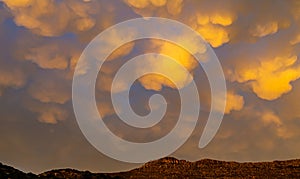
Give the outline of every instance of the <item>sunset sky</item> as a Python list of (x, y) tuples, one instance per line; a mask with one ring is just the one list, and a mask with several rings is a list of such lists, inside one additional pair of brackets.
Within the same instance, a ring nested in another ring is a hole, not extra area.
[[(151, 95), (158, 93), (163, 95), (168, 103), (167, 112), (161, 124), (145, 130), (136, 130), (118, 122), (118, 118), (111, 104), (110, 87), (115, 74), (124, 63), (137, 55), (152, 52), (166, 54), (178, 61), (191, 73), (198, 87), (201, 104), (201, 110), (197, 127), (187, 142), (172, 155), (178, 158), (192, 161), (207, 158), (235, 161), (264, 161), (300, 158), (300, 1), (295, 0), (134, 0), (0, 0), (0, 142), (0, 162), (4, 163), (25, 171), (38, 173), (49, 169), (66, 167), (97, 172), (128, 170), (140, 164), (130, 164), (111, 159), (100, 153), (89, 143), (81, 132), (75, 118), (72, 103), (72, 82), (74, 70), (81, 53), (93, 38), (107, 28), (122, 21), (140, 17), (162, 17), (176, 20), (187, 25), (196, 31), (208, 42), (215, 52), (223, 68), (227, 86), (227, 100), (224, 117), (220, 128), (215, 138), (203, 149), (198, 148), (198, 143), (209, 113), (211, 96), (208, 80), (202, 68), (187, 51), (166, 41), (150, 39), (138, 40), (123, 45), (111, 54), (99, 72), (95, 92), (99, 112), (103, 117), (109, 129), (122, 138), (138, 142), (154, 140), (167, 134), (175, 124), (178, 117), (180, 100), (174, 84), (167, 79), (153, 74), (144, 76), (136, 81), (131, 89), (131, 105), (137, 114), (144, 115), (149, 112), (148, 100)], [(176, 82), (189, 83), (186, 73), (167, 63), (162, 63), (158, 60), (148, 65), (150, 69), (170, 70)], [(114, 34), (106, 44), (115, 43), (124, 38), (124, 34)], [(188, 42), (191, 47), (199, 49), (204, 47)], [(138, 65), (135, 70), (143, 70)], [(154, 32), (160, 27), (153, 27)]]

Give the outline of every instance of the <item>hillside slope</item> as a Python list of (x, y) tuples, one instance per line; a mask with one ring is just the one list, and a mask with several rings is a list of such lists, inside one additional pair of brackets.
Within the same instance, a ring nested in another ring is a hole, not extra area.
[(300, 160), (292, 160), (282, 161), (246, 163), (229, 162), (205, 159), (195, 162), (191, 162), (183, 160), (178, 160), (174, 158), (169, 157), (149, 162), (139, 168), (130, 171), (117, 173), (92, 173), (88, 171), (81, 171), (70, 169), (51, 170), (37, 175), (30, 173), (27, 174), (23, 172), (8, 166), (0, 164), (0, 178), (150, 178), (201, 178), (205, 177), (214, 178), (218, 177), (222, 178), (226, 177), (235, 178), (286, 178), (300, 178)]

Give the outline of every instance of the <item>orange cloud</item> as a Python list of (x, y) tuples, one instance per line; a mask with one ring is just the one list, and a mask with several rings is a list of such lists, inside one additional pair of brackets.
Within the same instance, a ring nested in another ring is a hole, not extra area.
[(61, 34), (67, 31), (78, 32), (86, 31), (90, 29), (95, 26), (96, 22), (94, 18), (90, 15), (96, 13), (90, 10), (100, 6), (95, 2), (71, 1), (63, 1), (57, 4), (56, 1), (48, 0), (18, 0), (14, 1), (8, 0), (2, 0), (6, 5), (12, 12), (14, 16), (14, 20), (17, 25), (26, 27), (36, 33), (45, 36), (56, 36)]
[(292, 137), (294, 135), (292, 131), (289, 131), (285, 125), (284, 125), (282, 121), (274, 112), (270, 111), (265, 111), (261, 116), (261, 118), (265, 125), (275, 125), (275, 128), (276, 134), (278, 137), (286, 139)]
[(261, 117), (262, 121), (267, 125), (271, 124), (275, 124), (277, 126), (281, 126), (282, 124), (281, 120), (280, 119), (277, 115), (273, 114), (275, 113), (271, 111), (266, 111), (268, 112), (263, 113)]
[(217, 12), (207, 13), (201, 13), (197, 12), (196, 15), (196, 19), (192, 27), (194, 27), (196, 31), (198, 31), (201, 36), (206, 40), (214, 47), (218, 47), (230, 41), (228, 29), (227, 31), (226, 27), (231, 25), (236, 19), (236, 17), (232, 12), (228, 12), (216, 11)]
[(29, 87), (28, 90), (29, 95), (30, 95), (35, 99), (39, 100), (40, 102), (47, 103), (54, 103), (63, 104), (70, 100), (71, 96), (71, 81), (68, 81), (63, 78), (63, 76), (56, 75), (52, 75), (51, 78), (47, 77), (48, 76), (37, 77)]
[(236, 69), (235, 73), (231, 75), (231, 81), (237, 81), (241, 83), (247, 82), (252, 88), (254, 93), (256, 93), (260, 98), (268, 100), (273, 100), (278, 98), (282, 95), (289, 92), (292, 88), (290, 83), (300, 78), (300, 66), (296, 64), (297, 56), (287, 56), (282, 57), (276, 57), (270, 60), (262, 60), (258, 66), (254, 66), (250, 67), (246, 66), (241, 68)]
[(3, 67), (1, 64), (0, 71), (0, 96), (2, 95), (3, 91), (7, 88), (20, 88), (24, 86), (27, 80), (27, 76), (18, 66), (12, 67), (13, 66), (8, 67), (3, 65)]
[(242, 109), (244, 105), (244, 100), (243, 96), (238, 95), (233, 93), (234, 92), (228, 92), (227, 95), (225, 111), (225, 114), (228, 114), (232, 112), (230, 111), (238, 111)]
[(278, 28), (278, 23), (276, 22), (269, 22), (262, 24), (258, 24), (252, 29), (251, 30), (251, 34), (254, 36), (258, 37), (262, 37), (273, 34), (277, 32), (279, 27)]
[(25, 59), (33, 62), (40, 66), (41, 68), (48, 69), (60, 69), (62, 70), (67, 68), (68, 67), (70, 58), (68, 52), (61, 50), (61, 48), (64, 48), (63, 45), (57, 44), (51, 44), (47, 45), (44, 45), (39, 47), (33, 48), (30, 49), (28, 54), (26, 56), (25, 54)]
[(38, 114), (38, 121), (45, 123), (51, 124), (55, 124), (59, 121), (65, 120), (68, 116), (69, 115), (67, 110), (66, 110), (60, 106), (47, 104), (44, 104), (40, 105), (37, 104), (27, 107), (33, 112)]
[(213, 24), (218, 24), (224, 26), (228, 26), (232, 24), (235, 19), (235, 17), (233, 15), (229, 14), (213, 14), (210, 18), (210, 22)]
[(198, 33), (206, 40), (213, 46), (211, 47), (218, 47), (230, 41), (229, 36), (225, 29), (224, 29), (221, 27), (216, 26), (211, 24), (206, 24), (208, 25), (201, 26), (197, 28)]
[[(186, 69), (191, 72), (196, 67), (198, 63), (194, 60), (191, 54), (182, 48), (176, 45), (166, 42), (152, 41), (152, 46), (159, 46), (159, 54), (163, 54), (170, 57), (176, 61)], [(159, 71), (156, 69), (161, 69), (170, 73), (170, 78), (176, 83), (180, 84), (179, 89), (189, 83), (193, 79), (189, 79), (189, 74), (188, 74), (176, 65), (167, 59), (163, 59), (160, 55), (157, 59), (153, 60), (153, 63), (146, 67), (149, 68), (154, 72)], [(172, 88), (176, 88), (175, 84), (169, 80), (162, 76), (153, 74), (149, 74), (144, 76), (139, 79), (139, 81), (146, 89), (159, 90), (164, 86), (170, 87)], [(138, 67), (137, 71), (138, 70), (143, 70), (144, 67)], [(206, 47), (201, 47), (204, 48)]]
[(183, 1), (181, 0), (124, 0), (128, 5), (132, 7), (135, 12), (143, 16), (152, 16), (155, 11), (159, 11), (160, 15), (164, 14), (165, 15), (177, 15), (181, 13), (182, 9)]
[(289, 41), (291, 45), (295, 45), (299, 43), (300, 43), (300, 32), (298, 35), (297, 33), (295, 37), (294, 37)]

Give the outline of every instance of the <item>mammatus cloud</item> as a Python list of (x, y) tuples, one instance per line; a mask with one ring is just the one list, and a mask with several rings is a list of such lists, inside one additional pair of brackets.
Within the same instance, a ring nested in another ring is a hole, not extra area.
[(229, 34), (228, 30), (226, 30), (226, 27), (231, 25), (236, 19), (236, 18), (235, 14), (224, 12), (206, 13), (202, 13), (200, 12), (196, 14), (196, 20), (197, 24), (193, 25), (200, 35), (210, 43), (212, 47), (218, 47), (230, 41)]
[(227, 95), (226, 103), (225, 114), (229, 114), (232, 110), (238, 111), (242, 109), (244, 105), (244, 100), (243, 96), (237, 95), (239, 94), (235, 94), (232, 92), (228, 92)]
[[(155, 41), (151, 41), (152, 45), (152, 48), (159, 48), (157, 53), (166, 55), (176, 61), (186, 69), (191, 72), (195, 68), (198, 66), (197, 62), (193, 58), (191, 54), (182, 48), (176, 45), (172, 44), (168, 42)], [(182, 88), (193, 79), (189, 79), (189, 74), (187, 74), (173, 63), (167, 61), (169, 60), (165, 60), (159, 59), (163, 57), (159, 57), (153, 61), (153, 63), (146, 67), (155, 72), (158, 68), (164, 71), (170, 71), (170, 76), (175, 83), (182, 84), (178, 88)], [(150, 74), (144, 76), (139, 79), (140, 83), (148, 90), (161, 90), (163, 86), (174, 88), (177, 88), (174, 83), (168, 79), (159, 75), (154, 74)], [(144, 67), (141, 66), (136, 69), (139, 70), (143, 70)], [(199, 48), (204, 48), (204, 52), (206, 51), (205, 47), (201, 47), (199, 44)]]
[(218, 47), (230, 41), (229, 36), (227, 31), (224, 27), (231, 25), (236, 18), (232, 13), (226, 12), (220, 12), (216, 11), (212, 13), (203, 13), (195, 11), (194, 13), (185, 13), (184, 9), (183, 9), (186, 2), (181, 0), (172, 1), (170, 0), (148, 0), (142, 1), (128, 0), (124, 1), (131, 7), (132, 7), (135, 12), (145, 17), (150, 16), (156, 16), (170, 18), (178, 19), (182, 19), (183, 23), (187, 23), (195, 30), (199, 32), (202, 37), (206, 40), (214, 47)]
[(60, 121), (64, 120), (68, 117), (69, 113), (69, 112), (60, 105), (48, 103), (45, 104), (37, 102), (32, 102), (28, 104), (28, 106), (29, 110), (36, 114), (37, 114), (37, 120), (43, 123), (53, 124), (57, 124)]
[[(26, 82), (27, 78), (27, 76), (24, 71), (23, 71), (18, 67), (11, 67), (13, 66), (8, 67), (4, 65), (2, 66), (1, 64), (0, 71), (0, 97), (6, 88), (14, 88), (16, 89), (24, 86)], [(11, 70), (12, 69), (14, 70)]]
[(170, 16), (175, 16), (180, 14), (182, 10), (183, 2), (182, 0), (140, 0), (142, 1), (134, 0), (124, 0), (129, 6), (133, 8), (135, 12), (143, 16), (152, 16), (157, 12)]
[[(298, 0), (284, 1), (265, 0), (259, 2), (248, 0), (235, 1), (193, 0), (177, 1), (167, 0), (115, 1), (79, 0), (69, 1), (41, 0), (2, 0), (0, 12), (0, 36), (1, 40), (0, 57), (0, 95), (1, 115), (11, 113), (1, 118), (1, 141), (7, 141), (0, 145), (0, 152), (7, 148), (21, 148), (26, 145), (32, 151), (49, 150), (48, 144), (41, 145), (47, 134), (48, 128), (56, 129), (62, 124), (74, 122), (70, 105), (71, 85), (74, 68), (83, 49), (90, 40), (107, 27), (124, 20), (136, 17), (156, 16), (174, 19), (186, 24), (201, 34), (215, 50), (223, 67), (230, 90), (227, 95), (226, 114), (217, 137), (206, 149), (199, 152), (194, 144), (198, 142), (199, 136), (193, 137), (183, 154), (183, 158), (189, 154), (203, 157), (242, 161), (247, 160), (273, 160), (299, 157), (299, 111), (299, 89), (300, 68), (299, 64), (300, 34), (300, 5)], [(107, 64), (101, 69), (102, 73), (97, 80), (96, 93), (99, 111), (108, 121), (115, 117), (115, 111), (109, 103), (110, 85), (116, 71), (128, 58), (135, 55), (136, 51), (162, 53), (175, 59), (193, 74), (198, 67), (191, 55), (182, 49), (169, 43), (149, 41), (141, 45), (137, 42), (127, 43), (109, 57)], [(165, 78), (153, 75), (148, 75), (138, 80), (139, 88), (148, 93), (161, 92), (168, 96), (175, 86)], [(114, 126), (116, 133), (132, 139), (142, 140), (151, 136), (158, 136), (171, 127), (170, 122), (177, 118), (178, 106), (170, 109), (166, 120), (162, 126), (157, 126), (143, 135), (125, 136), (132, 134), (127, 131), (120, 131), (118, 125)], [(73, 156), (67, 156), (72, 147), (78, 149), (78, 139), (73, 139), (57, 148), (63, 148), (64, 154), (59, 155), (52, 153), (53, 161), (39, 166), (39, 170), (55, 166), (64, 159), (71, 162), (65, 165), (81, 168), (87, 168), (76, 161), (72, 160)], [(167, 63), (161, 65), (158, 59), (148, 68), (170, 70), (177, 81), (185, 84), (189, 82), (186, 78), (186, 74)], [(131, 34), (117, 34), (107, 39), (107, 43), (118, 43), (119, 39)], [(13, 145), (11, 141), (21, 140), (24, 136), (38, 141), (29, 145), (25, 142)], [(0, 157), (25, 161), (22, 157), (18, 159), (12, 158), (23, 151), (14, 153), (2, 152)], [(208, 99), (200, 101), (205, 106), (209, 106), (209, 90), (199, 92)], [(34, 137), (26, 135), (36, 130), (39, 125), (46, 127), (45, 133), (40, 132), (34, 133)], [(7, 133), (4, 132), (8, 125), (20, 124), (25, 133), (19, 133), (19, 128), (11, 127)], [(86, 163), (103, 163), (102, 156), (96, 160), (93, 154)], [(64, 144), (65, 129), (52, 140), (59, 140)], [(191, 39), (184, 39), (186, 44), (198, 48), (203, 48), (198, 44), (193, 44)], [(21, 108), (19, 116), (16, 120), (15, 107)], [(138, 109), (148, 107), (146, 102), (140, 105)], [(34, 156), (30, 158), (38, 158), (34, 163), (40, 163), (39, 157)], [(14, 140), (8, 140), (13, 131)], [(93, 149), (87, 149), (82, 152), (90, 153)], [(201, 77), (200, 85), (205, 84)], [(169, 104), (178, 104), (175, 100)], [(202, 119), (208, 119), (203, 113)], [(137, 101), (142, 101), (142, 94)], [(160, 27), (154, 27), (155, 31)]]
[(50, 0), (41, 1), (37, 0), (16, 0), (18, 1), (3, 0), (3, 1), (13, 13), (14, 19), (17, 25), (26, 27), (31, 30), (35, 33), (46, 36), (58, 36), (67, 31), (78, 32), (86, 31), (92, 28), (96, 24), (95, 20), (92, 16), (95, 12), (91, 11), (93, 5), (99, 6), (99, 4), (95, 3), (79, 1), (63, 1), (59, 2)]
[[(243, 24), (240, 20), (246, 18), (249, 10), (255, 10), (254, 4), (250, 2), (235, 5), (231, 7), (222, 3), (217, 3), (213, 7), (207, 2), (192, 2), (161, 0), (147, 0), (143, 1), (127, 0), (124, 2), (138, 14), (145, 16), (154, 15), (179, 19), (183, 22), (188, 24), (197, 31), (214, 47), (219, 47), (230, 42), (232, 37), (236, 41), (236, 33), (240, 31)], [(29, 29), (34, 33), (45, 36), (58, 36), (70, 32), (80, 34), (91, 29), (98, 24), (106, 24), (95, 19), (100, 13), (94, 10), (101, 7), (101, 4), (94, 1), (76, 1), (56, 2), (48, 0), (41, 2), (33, 0), (8, 1), (4, 0), (5, 5), (9, 8), (17, 25), (23, 26)], [(283, 56), (270, 59), (260, 59), (260, 63), (249, 68), (246, 66), (232, 70), (227, 77), (232, 82), (236, 81), (243, 84), (248, 84), (256, 95), (263, 99), (271, 100), (278, 99), (281, 95), (289, 92), (293, 86), (289, 84), (299, 78), (296, 56)], [(66, 70), (75, 67), (78, 48), (73, 48), (65, 50), (61, 50), (66, 45), (62, 40), (58, 43), (50, 43), (40, 46), (34, 46), (28, 49), (24, 59), (31, 61), (44, 69), (49, 69)], [(245, 37), (250, 38), (259, 38), (274, 35), (280, 30), (289, 28), (292, 25), (289, 17), (298, 18), (296, 6), (291, 6), (291, 12), (276, 19), (271, 16), (259, 18), (265, 14), (262, 10), (254, 14), (253, 18), (249, 20), (249, 30), (245, 32)], [(166, 54), (178, 61), (192, 73), (197, 65), (193, 61), (190, 55), (182, 49), (168, 43), (163, 43), (151, 42), (152, 46), (156, 46), (159, 53)], [(167, 79), (156, 75), (147, 75), (139, 79), (140, 83), (147, 89), (160, 90), (165, 86), (174, 88), (174, 84)], [(65, 103), (69, 98), (54, 97), (55, 95), (46, 89), (44, 94), (40, 89), (40, 93), (34, 92), (37, 85), (31, 84), (28, 91), (32, 97), (43, 102)], [(148, 66), (152, 68), (164, 68), (172, 71), (177, 81), (181, 81), (187, 83), (186, 74), (181, 73), (179, 69), (174, 69), (167, 64), (154, 63)], [(119, 58), (130, 53), (134, 47), (134, 43), (130, 43), (117, 50), (108, 60)], [(6, 86), (10, 86), (19, 87), (25, 84), (24, 79), (15, 74), (14, 79), (8, 81), (2, 80), (2, 89)], [(242, 102), (241, 98), (229, 93), (228, 97), (240, 102), (228, 104), (227, 113), (233, 109), (240, 110)], [(112, 80), (111, 73), (113, 68), (111, 65), (106, 71), (108, 82)], [(298, 41), (298, 36), (289, 39), (290, 44), (295, 45)], [(112, 43), (117, 42), (118, 34), (114, 34), (116, 35), (110, 39)], [(269, 10), (275, 13), (279, 6), (275, 5)], [(49, 86), (50, 82), (43, 82)], [(101, 83), (103, 88), (106, 83)], [(192, 5), (199, 8), (191, 8)], [(41, 88), (47, 88), (43, 84)], [(105, 89), (110, 90), (109, 85)], [(54, 22), (55, 18), (59, 20)], [(266, 6), (270, 2), (266, 2)], [(223, 10), (219, 10), (221, 6)], [(284, 11), (288, 11), (285, 7)]]
[(278, 26), (277, 22), (269, 22), (265, 24), (258, 24), (252, 29), (251, 30), (251, 34), (256, 37), (262, 37), (272, 34), (276, 33), (278, 30)]
[(67, 101), (71, 99), (71, 95), (70, 90), (71, 88), (69, 80), (63, 78), (65, 77), (60, 75), (51, 74), (51, 77), (47, 76), (37, 77), (33, 80), (33, 82), (28, 88), (28, 92), (34, 99), (38, 100), (43, 103), (52, 103), (63, 104), (67, 102)]
[(0, 75), (0, 97), (3, 92), (4, 89), (10, 87), (15, 88), (19, 88), (25, 85), (26, 81), (26, 76), (19, 71), (12, 72), (9, 70), (7, 71), (1, 70)]
[(276, 134), (279, 138), (287, 139), (293, 136), (294, 135), (292, 131), (289, 131), (287, 127), (282, 121), (279, 117), (280, 116), (276, 115), (273, 111), (265, 111), (260, 114), (262, 120), (265, 126), (271, 126), (273, 127)]
[(241, 83), (248, 83), (251, 87), (254, 93), (256, 93), (260, 98), (268, 100), (273, 100), (278, 98), (282, 95), (288, 92), (292, 89), (291, 82), (296, 80), (300, 78), (300, 65), (295, 64), (297, 60), (297, 56), (286, 56), (282, 57), (276, 57), (273, 59), (262, 60), (259, 64), (250, 67), (245, 65), (243, 68), (236, 69), (236, 71), (232, 73), (232, 81), (237, 81)]
[(43, 69), (54, 70), (67, 70), (70, 66), (71, 60), (75, 58), (78, 58), (79, 54), (79, 47), (74, 45), (74, 40), (67, 39), (64, 39), (60, 40), (55, 40), (57, 41), (50, 40), (46, 42), (48, 43), (42, 44), (40, 43), (42, 42), (36, 42), (32, 44), (28, 44), (28, 49), (24, 50), (24, 56), (21, 60), (31, 61), (32, 62), (36, 64), (41, 68)]

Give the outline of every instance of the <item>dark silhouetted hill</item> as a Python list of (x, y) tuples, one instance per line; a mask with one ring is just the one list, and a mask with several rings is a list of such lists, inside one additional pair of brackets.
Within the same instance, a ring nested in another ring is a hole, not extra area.
[(249, 162), (243, 163), (219, 161), (215, 160), (205, 159), (195, 162), (191, 162), (183, 160), (178, 160), (174, 158), (169, 157), (149, 162), (141, 167), (130, 171), (117, 173), (92, 173), (88, 171), (80, 171), (72, 169), (61, 169), (48, 171), (37, 175), (30, 173), (26, 173), (0, 163), (0, 178), (66, 178), (75, 178), (79, 179), (84, 178), (89, 178), (93, 179), (100, 178), (300, 178), (300, 160), (275, 161), (271, 162), (257, 162), (253, 163)]

